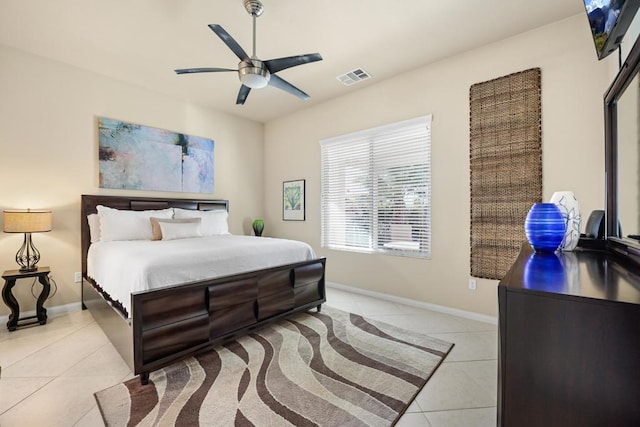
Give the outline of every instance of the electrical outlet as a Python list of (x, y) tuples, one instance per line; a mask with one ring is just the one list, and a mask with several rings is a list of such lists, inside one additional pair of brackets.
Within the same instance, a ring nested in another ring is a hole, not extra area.
[(470, 280), (469, 278), (469, 285), (468, 283), (469, 290), (471, 290), (475, 291), (477, 288), (477, 283), (476, 279), (471, 278)]
[(74, 275), (74, 282), (76, 283), (80, 283), (82, 280), (82, 276), (81, 272), (75, 272)]

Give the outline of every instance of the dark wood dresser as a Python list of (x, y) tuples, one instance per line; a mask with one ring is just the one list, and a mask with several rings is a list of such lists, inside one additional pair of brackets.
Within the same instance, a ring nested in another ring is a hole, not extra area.
[(526, 242), (515, 263), (498, 286), (499, 310), (498, 425), (511, 427), (542, 426), (640, 426), (640, 272), (637, 266), (604, 250), (584, 250), (553, 254), (535, 254)]

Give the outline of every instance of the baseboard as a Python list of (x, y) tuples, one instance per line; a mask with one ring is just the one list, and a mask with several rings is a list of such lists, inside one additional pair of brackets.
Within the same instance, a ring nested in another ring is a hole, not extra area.
[(374, 297), (379, 299), (402, 304), (418, 308), (425, 309), (466, 318), (468, 319), (497, 325), (498, 321), (497, 317), (484, 315), (477, 313), (424, 302), (368, 290), (364, 289), (327, 281), (325, 286), (357, 294)]
[[(80, 302), (72, 303), (61, 305), (49, 307), (45, 307), (47, 311), (47, 316), (49, 317), (53, 315), (68, 313), (82, 310), (82, 306)], [(29, 311), (21, 312), (20, 315), (21, 318), (26, 317), (33, 316), (37, 315), (34, 309)], [(7, 325), (9, 314), (5, 315), (0, 315), (0, 325)]]

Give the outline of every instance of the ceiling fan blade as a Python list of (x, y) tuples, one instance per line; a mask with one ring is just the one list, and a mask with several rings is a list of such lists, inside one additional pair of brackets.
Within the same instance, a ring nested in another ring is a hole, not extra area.
[(240, 60), (250, 60), (249, 56), (235, 40), (232, 36), (227, 33), (220, 25), (216, 24), (209, 24), (210, 29), (227, 45)]
[(243, 84), (240, 89), (238, 95), (236, 103), (236, 105), (243, 105), (245, 102), (251, 90), (251, 88)]
[(315, 53), (311, 54), (307, 54), (268, 60), (264, 62), (271, 74), (277, 73), (279, 71), (296, 66), (301, 65), (308, 63), (319, 61), (323, 59), (319, 53)]
[(269, 82), (269, 85), (278, 88), (298, 97), (304, 100), (309, 100), (310, 96), (288, 82), (274, 74), (271, 74)]
[(233, 71), (237, 72), (238, 70), (233, 69), (221, 68), (191, 68), (187, 69), (181, 69), (173, 70), (178, 74), (200, 73), (215, 72), (224, 72)]

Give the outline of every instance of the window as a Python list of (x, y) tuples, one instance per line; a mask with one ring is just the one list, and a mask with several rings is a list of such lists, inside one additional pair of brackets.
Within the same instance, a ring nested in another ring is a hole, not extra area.
[(332, 249), (391, 254), (424, 258), (430, 258), (430, 138), (431, 116), (418, 118), (321, 141), (322, 216), (321, 234), (322, 246)]

